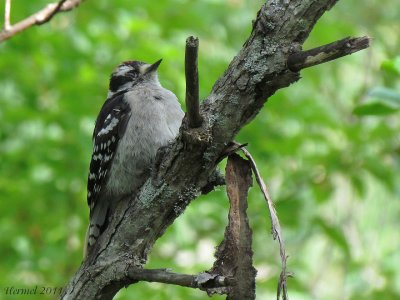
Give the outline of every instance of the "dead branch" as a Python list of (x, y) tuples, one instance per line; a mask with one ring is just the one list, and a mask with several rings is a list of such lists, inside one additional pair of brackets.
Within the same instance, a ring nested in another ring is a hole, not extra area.
[(191, 36), (186, 40), (185, 63), (186, 89), (186, 98), (185, 98), (187, 113), (188, 124), (190, 128), (195, 128), (200, 126), (202, 122), (202, 118), (200, 114), (199, 107), (199, 90), (198, 67), (198, 49), (199, 43), (198, 38)]
[(267, 203), (270, 215), (272, 232), (272, 235), (275, 241), (277, 238), (279, 245), (280, 249), (280, 253), (282, 268), (279, 281), (278, 282), (278, 286), (277, 299), (280, 299), (281, 292), (283, 292), (283, 299), (286, 300), (288, 299), (287, 290), (287, 285), (286, 281), (287, 277), (291, 275), (287, 273), (286, 268), (286, 263), (287, 259), (283, 236), (282, 233), (279, 221), (273, 202), (266, 185), (261, 175), (253, 158), (247, 149), (241, 148), (242, 151), (249, 160), (254, 174), (255, 174), (256, 180)]
[(128, 269), (128, 273), (130, 278), (134, 281), (139, 281), (156, 282), (176, 285), (193, 288), (196, 288), (204, 290), (216, 288), (225, 287), (231, 285), (235, 283), (233, 279), (225, 276), (215, 275), (205, 272), (197, 274), (198, 275), (180, 274), (174, 273), (167, 269), (144, 269), (132, 267)]
[(287, 64), (289, 69), (294, 72), (300, 71), (302, 69), (306, 68), (327, 62), (359, 51), (369, 47), (370, 42), (370, 38), (366, 36), (362, 36), (364, 37), (352, 38), (348, 37), (323, 46), (318, 47), (310, 50), (298, 52), (293, 54), (289, 56)]
[[(5, 23), (4, 29), (0, 32), (0, 43), (29, 28), (35, 25), (41, 25), (50, 21), (57, 13), (69, 11), (78, 6), (83, 0), (61, 0), (58, 2), (49, 4), (44, 8), (32, 15), (17, 23), (13, 25)], [(11, 9), (11, 5), (9, 8)], [(7, 10), (6, 13), (7, 16)]]
[(214, 274), (220, 274), (224, 276), (233, 278), (236, 284), (228, 286), (224, 289), (219, 289), (212, 292), (225, 293), (228, 295), (227, 300), (255, 299), (255, 281), (256, 271), (252, 264), (252, 258), (253, 254), (252, 247), (252, 232), (250, 228), (246, 211), (248, 206), (247, 201), (248, 190), (252, 185), (251, 167), (248, 161), (245, 160), (236, 154), (231, 154), (228, 158), (226, 169), (226, 188), (230, 204), (229, 217), (229, 222), (225, 232), (224, 239), (219, 246), (215, 255), (217, 259), (209, 273)]

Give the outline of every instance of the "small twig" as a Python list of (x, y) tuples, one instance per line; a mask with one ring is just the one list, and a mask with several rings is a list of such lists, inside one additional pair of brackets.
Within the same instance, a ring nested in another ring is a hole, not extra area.
[(227, 286), (233, 284), (233, 279), (227, 277), (214, 274), (206, 273), (200, 273), (196, 275), (182, 274), (174, 273), (166, 269), (143, 269), (132, 267), (128, 271), (129, 276), (132, 280), (139, 281), (156, 282), (176, 285), (193, 288), (205, 289), (221, 287)]
[(55, 14), (59, 12), (62, 6), (67, 0), (61, 0), (56, 4), (49, 4), (48, 7), (54, 7), (53, 9), (49, 11), (49, 13), (41, 15), (36, 18), (36, 25), (41, 25), (51, 20)]
[(223, 153), (221, 154), (216, 163), (218, 163), (230, 155), (237, 152), (240, 149), (247, 146), (248, 144), (249, 143), (241, 144), (240, 144), (234, 141), (235, 142), (230, 142), (226, 147)]
[(10, 19), (11, 1), (12, 0), (6, 0), (5, 3), (5, 9), (4, 26), (4, 30), (7, 31), (11, 29)]
[(185, 63), (186, 89), (186, 105), (188, 117), (188, 123), (190, 128), (196, 128), (200, 126), (202, 122), (202, 118), (200, 114), (199, 105), (199, 90), (198, 67), (198, 50), (199, 42), (198, 38), (191, 36), (186, 40)]
[(64, 12), (69, 11), (78, 6), (83, 0), (60, 0), (59, 2), (55, 3), (48, 4), (46, 7), (32, 15), (17, 23), (9, 27), (9, 29), (4, 28), (0, 33), (0, 43), (12, 37), (20, 32), (25, 30), (35, 25), (41, 25), (51, 20), (54, 15), (60, 12)]
[(338, 58), (344, 56), (349, 55), (353, 53), (364, 49), (370, 46), (370, 38), (366, 36), (354, 38), (348, 37), (338, 41), (322, 46), (309, 50), (296, 53), (289, 56), (287, 63), (288, 69), (296, 73), (302, 69), (327, 62)]
[(262, 192), (267, 203), (269, 209), (272, 227), (272, 235), (274, 239), (277, 239), (280, 247), (280, 254), (282, 266), (280, 277), (278, 284), (277, 295), (277, 299), (279, 300), (282, 292), (283, 299), (286, 300), (288, 299), (286, 279), (292, 275), (286, 272), (286, 263), (287, 259), (284, 242), (278, 217), (271, 197), (269, 193), (266, 185), (260, 174), (256, 164), (253, 158), (249, 152), (246, 148), (240, 148), (244, 154), (249, 160), (254, 174), (255, 174), (256, 180)]

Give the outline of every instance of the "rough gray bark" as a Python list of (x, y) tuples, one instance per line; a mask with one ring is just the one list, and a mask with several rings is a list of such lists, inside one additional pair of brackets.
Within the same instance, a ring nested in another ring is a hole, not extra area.
[(139, 268), (143, 266), (154, 243), (208, 183), (217, 163), (223, 154), (228, 144), (243, 126), (255, 117), (269, 97), (279, 89), (286, 87), (299, 79), (299, 73), (288, 70), (287, 61), (291, 53), (300, 51), (303, 43), (318, 19), (338, 1), (336, 0), (270, 0), (262, 6), (253, 25), (252, 33), (238, 54), (230, 64), (228, 68), (215, 84), (211, 93), (201, 105), (200, 109), (203, 120), (201, 127), (190, 129), (185, 118), (179, 135), (162, 157), (154, 171), (153, 175), (144, 185), (138, 194), (120, 203), (113, 220), (99, 240), (92, 254), (82, 264), (64, 291), (61, 299), (110, 299), (124, 286), (136, 282), (137, 278), (130, 276), (130, 270)]

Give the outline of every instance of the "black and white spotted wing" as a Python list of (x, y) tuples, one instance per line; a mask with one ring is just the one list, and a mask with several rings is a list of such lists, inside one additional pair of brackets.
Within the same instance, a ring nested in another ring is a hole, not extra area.
[(106, 101), (103, 106), (97, 119), (93, 135), (93, 150), (88, 179), (88, 184), (87, 188), (88, 192), (87, 197), (88, 204), (90, 208), (90, 215), (92, 213), (99, 195), (106, 184), (112, 162), (114, 156), (120, 139), (125, 131), (130, 115), (128, 105), (123, 99), (124, 95), (123, 93), (119, 93)]

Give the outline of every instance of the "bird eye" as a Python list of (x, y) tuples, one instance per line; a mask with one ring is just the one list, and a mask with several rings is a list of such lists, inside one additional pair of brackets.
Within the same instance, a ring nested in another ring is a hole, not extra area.
[(130, 70), (130, 72), (129, 70), (127, 74), (131, 76), (132, 77), (136, 77), (137, 76), (137, 72), (134, 70)]

